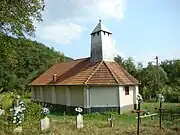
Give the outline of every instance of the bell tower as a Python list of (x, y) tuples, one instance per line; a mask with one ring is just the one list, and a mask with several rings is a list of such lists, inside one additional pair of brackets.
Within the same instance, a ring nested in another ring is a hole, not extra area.
[(93, 31), (92, 30), (91, 37), (91, 59), (90, 57), (91, 62), (108, 61), (114, 61), (114, 59), (110, 57), (109, 58), (108, 52), (108, 48), (111, 48), (112, 44), (112, 34), (102, 23), (100, 19), (99, 22)]

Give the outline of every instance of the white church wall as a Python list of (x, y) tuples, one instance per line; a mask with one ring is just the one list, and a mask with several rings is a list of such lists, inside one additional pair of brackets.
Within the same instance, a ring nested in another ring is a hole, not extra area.
[(35, 100), (35, 91), (33, 85), (31, 88), (31, 96), (32, 94), (31, 99), (31, 100)]
[(84, 105), (84, 98), (83, 94), (84, 96), (83, 87), (81, 86), (71, 86), (70, 88), (71, 102), (71, 106), (78, 106), (83, 107)]
[(120, 96), (120, 107), (121, 107), (134, 104), (134, 93), (133, 95), (134, 91), (133, 93), (134, 89), (134, 86), (129, 86), (129, 95), (125, 95), (125, 87), (123, 86), (119, 86)]
[(89, 88), (90, 92), (90, 107), (117, 107), (119, 106), (119, 100), (118, 91), (118, 87), (109, 86), (107, 87), (103, 86), (105, 87), (100, 86), (102, 87), (97, 87), (97, 86), (95, 87), (91, 87)]
[(65, 105), (66, 105), (66, 87), (62, 86), (55, 86), (56, 96), (56, 104)]
[(44, 102), (48, 103), (52, 103), (52, 86), (43, 86)]
[(38, 86), (34, 86), (33, 89), (34, 93), (33, 91), (34, 95), (34, 100), (39, 101), (40, 101), (40, 87)]

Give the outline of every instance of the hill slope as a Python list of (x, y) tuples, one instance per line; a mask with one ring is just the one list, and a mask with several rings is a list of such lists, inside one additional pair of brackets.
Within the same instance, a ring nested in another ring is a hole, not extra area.
[(35, 41), (28, 40), (26, 39), (22, 39), (18, 38), (18, 39), (2, 35), (0, 35), (0, 88), (4, 88), (2, 89), (5, 90), (11, 91), (15, 89), (18, 90), (25, 90), (27, 84), (30, 82), (39, 75), (46, 70), (51, 66), (57, 62), (69, 60), (71, 60), (71, 58), (65, 57), (63, 53), (58, 52), (53, 49), (51, 49), (44, 45)]

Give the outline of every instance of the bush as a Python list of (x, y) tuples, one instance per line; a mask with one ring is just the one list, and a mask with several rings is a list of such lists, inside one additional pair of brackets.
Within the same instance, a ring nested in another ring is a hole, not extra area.
[(38, 103), (33, 102), (29, 102), (29, 104), (28, 102), (26, 106), (25, 117), (25, 121), (31, 121), (40, 120), (41, 118), (41, 114), (40, 114), (42, 106)]

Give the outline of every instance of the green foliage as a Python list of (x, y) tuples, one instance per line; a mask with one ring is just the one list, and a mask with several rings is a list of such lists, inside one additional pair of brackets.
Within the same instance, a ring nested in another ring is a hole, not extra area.
[(169, 102), (179, 102), (180, 100), (180, 59), (174, 60), (166, 60), (161, 62), (158, 67), (150, 62), (148, 63), (147, 67), (143, 67), (142, 63), (138, 63), (137, 67), (136, 65), (135, 67), (134, 60), (130, 57), (126, 59), (125, 59), (118, 55), (118, 56), (113, 59), (118, 63), (131, 74), (135, 77), (141, 82), (140, 91), (140, 92), (143, 96), (144, 100), (148, 100), (148, 101), (156, 98), (156, 95), (159, 93), (163, 93), (165, 97), (165, 100)]
[(15, 89), (19, 92), (21, 92), (26, 89), (27, 84), (30, 82), (57, 62), (64, 61), (66, 60), (66, 57), (62, 53), (54, 51), (53, 50), (38, 42), (20, 38), (16, 39), (11, 37), (6, 36), (2, 36), (1, 40), (0, 41), (0, 71), (0, 88), (3, 88), (3, 91), (12, 91)]
[(0, 10), (1, 8), (0, 17), (0, 33), (7, 34), (16, 35), (14, 36), (22, 37), (26, 34), (31, 36), (32, 35), (34, 34), (35, 29), (34, 22), (38, 21), (36, 22), (42, 21), (42, 19), (41, 14), (44, 9), (44, 0), (1, 0), (0, 3)]
[(32, 121), (40, 120), (42, 116), (41, 115), (40, 113), (41, 111), (42, 106), (40, 104), (32, 102), (28, 102), (26, 105), (25, 120), (26, 122), (29, 121), (31, 122)]
[(113, 59), (118, 63), (131, 74), (134, 76), (135, 76), (136, 72), (136, 67), (134, 63), (134, 59), (132, 57), (128, 57), (127, 59), (122, 58), (121, 56), (117, 55), (118, 56)]

